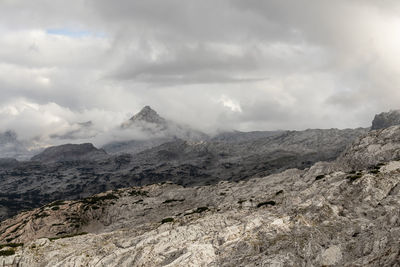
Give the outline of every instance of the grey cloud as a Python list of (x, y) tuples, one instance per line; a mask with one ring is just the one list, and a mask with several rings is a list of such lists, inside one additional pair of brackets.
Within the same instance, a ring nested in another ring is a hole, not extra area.
[[(221, 129), (261, 130), (367, 126), (374, 113), (398, 107), (400, 78), (398, 67), (400, 61), (398, 29), (400, 25), (398, 1), (305, 1), (267, 0), (179, 1), (175, 0), (123, 1), (93, 0), (65, 2), (56, 0), (40, 0), (36, 1), (8, 0), (0, 3), (0, 128), (18, 128), (20, 132), (26, 131), (26, 125), (32, 126), (32, 133), (64, 134), (74, 130), (76, 123), (91, 120), (103, 123), (104, 128), (110, 129), (148, 104), (167, 117), (211, 132)], [(57, 28), (89, 32), (88, 36), (78, 37), (48, 35), (45, 30)], [(38, 110), (28, 109), (12, 116), (3, 110), (13, 110), (15, 105), (22, 105), (22, 100), (40, 106)], [(56, 124), (51, 120), (55, 118), (60, 119)]]

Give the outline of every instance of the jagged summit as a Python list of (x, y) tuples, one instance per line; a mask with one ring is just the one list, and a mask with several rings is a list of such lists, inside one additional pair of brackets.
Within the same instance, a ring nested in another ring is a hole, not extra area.
[(373, 120), (371, 130), (376, 130), (391, 127), (389, 126), (400, 125), (400, 110), (392, 110), (388, 112), (383, 112), (379, 114), (376, 114)]
[(124, 128), (128, 127), (133, 124), (138, 123), (143, 123), (143, 122), (147, 123), (151, 123), (159, 125), (163, 125), (166, 124), (166, 120), (160, 116), (159, 115), (158, 113), (149, 106), (147, 105), (138, 113), (136, 114), (127, 121), (122, 124), (122, 128)]

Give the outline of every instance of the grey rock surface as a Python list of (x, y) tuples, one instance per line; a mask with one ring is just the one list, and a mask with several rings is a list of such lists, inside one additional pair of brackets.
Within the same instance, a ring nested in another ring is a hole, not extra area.
[(400, 249), (398, 242), (400, 235), (400, 215), (398, 207), (400, 203), (400, 163), (393, 160), (380, 167), (378, 172), (372, 173), (368, 170), (362, 170), (356, 175), (339, 171), (320, 173), (323, 162), (305, 170), (291, 169), (279, 174), (238, 182), (221, 182), (212, 186), (184, 187), (169, 183), (122, 189), (108, 192), (82, 200), (55, 203), (19, 215), (0, 224), (0, 239), (25, 243), (22, 247), (15, 248), (15, 255), (0, 258), (2, 266), (397, 266), (400, 260)]
[(400, 110), (394, 110), (387, 112), (383, 112), (379, 114), (375, 115), (374, 119), (373, 120), (371, 130), (376, 130), (391, 127), (389, 126), (399, 125), (400, 123)]
[(400, 126), (394, 126), (369, 132), (368, 134), (359, 138), (340, 155), (338, 161), (341, 166), (351, 170), (354, 170), (372, 167), (382, 162), (400, 159)]
[(10, 217), (22, 210), (35, 208), (53, 201), (63, 199), (69, 200), (85, 197), (108, 190), (134, 186), (151, 184), (168, 181), (187, 186), (215, 184), (222, 180), (235, 181), (264, 176), (291, 168), (297, 168), (304, 169), (321, 160), (333, 160), (356, 138), (368, 130), (360, 129), (339, 130), (335, 129), (323, 130), (288, 131), (275, 135), (236, 142), (215, 140), (199, 142), (191, 142), (178, 139), (144, 151), (136, 154), (108, 155), (103, 151), (95, 148), (91, 144), (81, 145), (69, 145), (50, 148), (37, 156), (31, 162), (20, 162), (16, 165), (8, 167), (0, 167), (0, 220)]
[(103, 150), (95, 148), (92, 144), (88, 143), (82, 144), (68, 144), (57, 146), (50, 147), (46, 149), (42, 152), (35, 156), (30, 160), (48, 163), (54, 162), (73, 161), (80, 161), (78, 160), (89, 161), (103, 159), (107, 158), (107, 153)]

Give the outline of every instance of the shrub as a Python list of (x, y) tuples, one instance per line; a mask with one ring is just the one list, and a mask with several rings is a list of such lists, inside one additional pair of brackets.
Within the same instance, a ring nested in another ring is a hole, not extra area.
[(10, 250), (0, 250), (0, 256), (10, 256), (15, 254), (15, 251), (12, 249), (8, 249)]

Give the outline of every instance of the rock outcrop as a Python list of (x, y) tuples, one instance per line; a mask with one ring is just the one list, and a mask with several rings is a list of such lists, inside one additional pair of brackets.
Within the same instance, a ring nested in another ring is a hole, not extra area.
[(361, 137), (345, 150), (338, 159), (339, 165), (348, 170), (354, 170), (373, 167), (380, 163), (392, 160), (400, 160), (400, 126), (393, 126), (391, 127), (369, 132), (367, 135)]
[(376, 130), (391, 127), (389, 126), (400, 125), (400, 110), (393, 110), (389, 112), (383, 112), (379, 114), (375, 115), (374, 119), (373, 120), (371, 130)]

